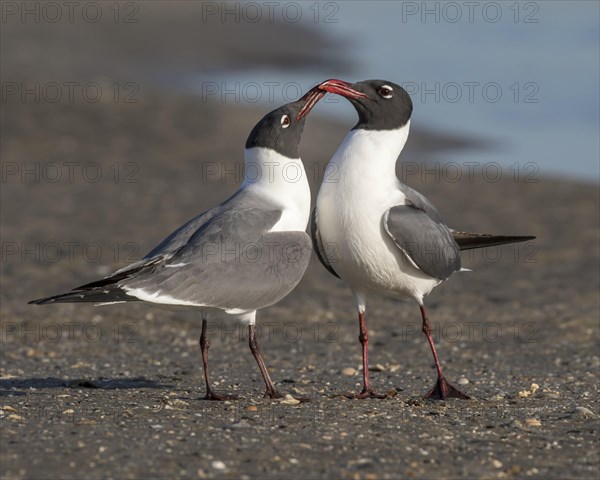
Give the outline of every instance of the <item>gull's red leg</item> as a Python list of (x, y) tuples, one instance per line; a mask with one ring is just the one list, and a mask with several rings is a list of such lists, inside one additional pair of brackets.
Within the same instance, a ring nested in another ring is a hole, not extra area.
[(251, 324), (249, 327), (249, 345), (253, 355), (258, 365), (265, 383), (266, 387), (265, 397), (269, 397), (273, 399), (280, 398), (284, 397), (278, 392), (271, 379), (268, 372), (260, 351), (260, 348), (256, 336), (256, 330), (255, 325)]
[(363, 388), (361, 392), (357, 394), (346, 394), (345, 396), (349, 398), (363, 399), (366, 398), (376, 398), (380, 399), (387, 398), (387, 395), (377, 394), (370, 385), (368, 362), (368, 333), (365, 316), (365, 312), (359, 310), (359, 338), (362, 348), (362, 359), (363, 381)]
[(449, 383), (447, 381), (443, 375), (441, 367), (431, 334), (432, 330), (428, 320), (424, 305), (420, 304), (420, 308), (423, 322), (423, 332), (426, 336), (432, 352), (437, 371), (437, 381), (433, 388), (429, 392), (425, 394), (423, 398), (441, 399), (452, 398), (468, 399), (471, 398), (461, 392)]

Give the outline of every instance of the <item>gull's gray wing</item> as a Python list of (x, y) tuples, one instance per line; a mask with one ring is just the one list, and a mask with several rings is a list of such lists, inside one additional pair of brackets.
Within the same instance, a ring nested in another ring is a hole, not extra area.
[(136, 301), (140, 299), (130, 291), (138, 288), (150, 295), (171, 297), (173, 301), (188, 302), (228, 309), (253, 309), (273, 304), (289, 293), (300, 280), (309, 263), (311, 252), (310, 238), (303, 232), (268, 232), (282, 216), (280, 208), (266, 206), (264, 200), (245, 190), (240, 190), (228, 200), (191, 220), (171, 234), (144, 258), (102, 279), (80, 286), (67, 293), (37, 300), (29, 303), (89, 302), (102, 303)]
[(313, 247), (318, 259), (322, 264), (330, 273), (338, 278), (340, 278), (333, 268), (327, 256), (325, 247), (323, 246), (321, 237), (319, 232), (317, 218), (316, 206), (312, 211), (310, 220), (311, 228), (310, 230)]
[(253, 310), (274, 304), (288, 294), (300, 281), (310, 261), (311, 249), (310, 238), (303, 232), (268, 232), (282, 215), (279, 209), (267, 210), (243, 206), (229, 208), (214, 216), (189, 238), (186, 244), (162, 262), (119, 283), (128, 294), (159, 301), (163, 298), (165, 302), (215, 307), (227, 310)]
[(410, 260), (416, 266), (426, 274), (445, 281), (452, 273), (461, 269), (460, 249), (453, 237), (451, 231), (443, 221), (437, 209), (423, 196), (406, 185), (402, 185), (402, 190), (406, 197), (406, 204), (392, 207), (384, 214), (383, 221), (384, 229), (395, 243)]

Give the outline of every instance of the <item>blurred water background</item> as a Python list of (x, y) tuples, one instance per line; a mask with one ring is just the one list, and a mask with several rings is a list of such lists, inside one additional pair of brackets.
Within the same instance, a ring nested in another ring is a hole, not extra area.
[[(306, 89), (327, 78), (336, 77), (356, 81), (372, 78), (388, 79), (404, 86), (414, 101), (413, 131), (427, 131), (469, 148), (439, 148), (435, 159), (441, 165), (454, 164), (465, 174), (472, 166), (489, 167), (489, 181), (499, 169), (503, 176), (538, 179), (549, 176), (597, 183), (600, 177), (599, 129), (600, 125), (600, 2), (596, 1), (312, 1), (201, 2), (173, 1), (72, 4), (56, 2), (4, 2), (2, 8), (1, 50), (3, 86), (13, 101), (21, 93), (55, 82), (62, 86), (62, 104), (69, 104), (66, 85), (75, 81), (80, 87), (90, 81), (103, 85), (107, 100), (117, 84), (122, 94), (135, 90), (140, 100), (152, 92), (193, 94), (209, 105), (227, 108), (234, 104), (264, 111), (270, 106), (297, 99)], [(329, 96), (315, 108), (316, 115), (329, 116), (351, 128), (357, 116), (346, 100)]]
[[(368, 2), (275, 2), (270, 12), (265, 3), (253, 2), (256, 6), (240, 6), (224, 12), (221, 2), (206, 14), (244, 23), (271, 14), (283, 23), (304, 24), (337, 41), (333, 55), (347, 67), (342, 78), (353, 81), (375, 78), (388, 79), (404, 86), (414, 101), (413, 127), (464, 137), (484, 140), (485, 148), (440, 153), (439, 162), (453, 162), (465, 172), (474, 164), (479, 167), (490, 166), (489, 175), (494, 175), (496, 164), (501, 166), (502, 174), (525, 177), (553, 176), (597, 182), (600, 175), (599, 127), (600, 109), (599, 91), (600, 79), (600, 1), (479, 2), (417, 2), (372, 1)], [(292, 100), (303, 90), (326, 78), (339, 76), (339, 63), (329, 69), (326, 63), (303, 68), (266, 68), (202, 71), (167, 78), (172, 86), (201, 95), (205, 99), (221, 99), (246, 103), (279, 103)], [(356, 118), (352, 107), (342, 99), (328, 98), (315, 109), (318, 114), (330, 115), (352, 126)]]

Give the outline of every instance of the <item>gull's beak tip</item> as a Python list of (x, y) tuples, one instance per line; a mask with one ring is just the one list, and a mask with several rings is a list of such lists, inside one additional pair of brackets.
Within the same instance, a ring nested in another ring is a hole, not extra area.
[(317, 86), (308, 91), (300, 100), (304, 102), (303, 106), (297, 115), (296, 120), (299, 121), (311, 111), (312, 109), (325, 94), (326, 93)]

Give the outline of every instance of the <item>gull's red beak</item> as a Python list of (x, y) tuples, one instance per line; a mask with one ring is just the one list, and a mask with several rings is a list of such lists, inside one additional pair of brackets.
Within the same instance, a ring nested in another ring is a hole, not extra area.
[(309, 113), (319, 100), (324, 96), (326, 92), (337, 94), (345, 97), (354, 99), (363, 98), (370, 98), (366, 94), (354, 90), (351, 83), (336, 79), (329, 79), (314, 87), (303, 96), (299, 101), (304, 101), (305, 104), (298, 114), (297, 117), (297, 121)]
[(368, 95), (353, 89), (351, 83), (336, 79), (330, 79), (321, 83), (318, 87), (322, 90), (349, 98), (355, 99), (362, 98), (369, 98)]

